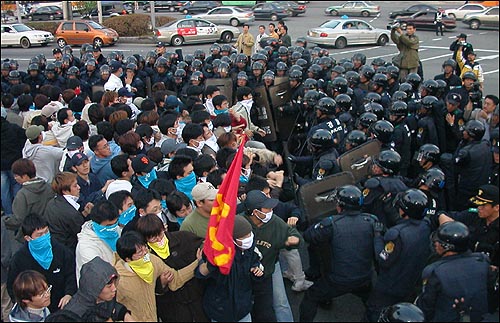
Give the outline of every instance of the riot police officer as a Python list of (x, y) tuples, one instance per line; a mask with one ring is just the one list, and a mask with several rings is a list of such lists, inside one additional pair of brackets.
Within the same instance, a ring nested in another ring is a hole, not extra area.
[(394, 143), (394, 149), (400, 154), (401, 158), (401, 167), (400, 172), (401, 176), (407, 176), (407, 172), (410, 165), (411, 159), (411, 132), (406, 122), (406, 118), (408, 114), (408, 109), (406, 103), (402, 101), (395, 101), (390, 105), (389, 110), (389, 119), (394, 126), (394, 131), (392, 139)]
[(438, 99), (433, 96), (426, 96), (421, 102), (421, 106), (418, 112), (419, 119), (418, 121), (417, 148), (425, 144), (430, 143), (439, 146), (440, 142), (439, 141), (438, 133), (433, 114), (433, 109), (437, 108)]
[(314, 134), (316, 130), (321, 129), (325, 129), (329, 131), (333, 137), (335, 147), (338, 147), (342, 141), (345, 135), (345, 129), (335, 115), (336, 111), (336, 104), (335, 100), (329, 97), (322, 97), (318, 102), (315, 108), (316, 112), (317, 124), (311, 127), (308, 134), (310, 137)]
[(331, 196), (336, 205), (337, 215), (328, 217), (306, 230), (303, 238), (311, 244), (316, 244), (328, 241), (331, 246), (331, 272), (326, 276), (315, 282), (306, 292), (300, 306), (300, 322), (312, 322), (316, 314), (318, 303), (349, 293), (359, 296), (365, 302), (371, 288), (371, 283), (374, 241), (376, 233), (381, 227), (373, 215), (361, 213), (360, 209), (363, 202), (363, 196), (360, 190), (351, 184), (339, 187)]
[(470, 234), (468, 228), (462, 222), (452, 221), (441, 225), (431, 238), (436, 252), (441, 259), (424, 268), (422, 275), (423, 289), (415, 304), (422, 309), (425, 315), (426, 321), (445, 322), (459, 321), (459, 314), (453, 307), (456, 299), (464, 299), (464, 307), (470, 311), (470, 319), (474, 322), (482, 321), (483, 315), (488, 312), (488, 290), (494, 281), (493, 273), (489, 267), (489, 261), (486, 255), (479, 253), (472, 253), (469, 249)]
[(399, 213), (402, 218), (398, 224), (387, 230), (384, 236), (378, 235), (375, 244), (376, 259), (379, 266), (378, 278), (373, 290), (367, 302), (367, 317), (369, 321), (375, 321), (380, 315), (381, 310), (385, 307), (393, 304), (411, 299), (412, 293), (429, 256), (430, 252), (428, 241), (431, 231), (430, 221), (424, 218), (428, 202), (427, 196), (421, 191), (417, 189), (410, 189), (397, 196), (395, 204), (399, 209)]
[(381, 101), (380, 103), (384, 108), (386, 110), (388, 109), (391, 102), (391, 98), (387, 91), (388, 85), (388, 80), (386, 75), (384, 74), (376, 74), (371, 78), (370, 85), (370, 91), (374, 92), (380, 95), (381, 97)]
[(461, 129), (465, 124), (463, 116), (463, 111), (459, 109), (461, 98), (460, 94), (454, 93), (450, 93), (445, 97), (445, 102), (447, 113), (445, 117), (446, 123), (445, 129), (446, 145), (446, 153), (453, 153), (455, 152), (462, 137), (462, 131)]
[(445, 174), (440, 169), (436, 168), (431, 168), (420, 175), (418, 179), (416, 187), (422, 191), (427, 195), (428, 201), (428, 205), (426, 213), (426, 217), (434, 217), (438, 209), (439, 210), (446, 209), (446, 206), (443, 191), (445, 187)]
[(369, 127), (368, 132), (372, 139), (378, 139), (382, 143), (381, 150), (389, 150), (394, 149), (393, 135), (394, 131), (394, 126), (389, 122), (385, 120), (378, 120)]

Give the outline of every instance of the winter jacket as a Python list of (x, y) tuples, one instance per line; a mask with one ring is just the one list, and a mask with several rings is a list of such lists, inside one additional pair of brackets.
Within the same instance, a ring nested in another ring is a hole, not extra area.
[(43, 216), (48, 202), (55, 196), (55, 194), (50, 185), (42, 178), (35, 178), (23, 183), (22, 187), (15, 196), (12, 207), (13, 211), (13, 214), (5, 219), (5, 224), (8, 229), (16, 232), (16, 238), (21, 244), (24, 240), (21, 228), (22, 223), (27, 215), (31, 213), (36, 213)]
[(50, 131), (52, 132), (57, 141), (58, 146), (62, 148), (66, 148), (66, 145), (68, 138), (74, 135), (72, 129), (72, 127), (74, 123), (69, 123), (61, 125), (59, 122), (55, 122), (57, 123), (54, 123)]
[(4, 117), (0, 118), (1, 122), (0, 128), (1, 134), (0, 140), (1, 140), (0, 148), (1, 156), (1, 171), (10, 171), (13, 163), (17, 160), (23, 157), (22, 154), (22, 150), (26, 141), (25, 130), (19, 126), (15, 124), (10, 123)]
[(25, 309), (21, 308), (17, 302), (12, 309), (9, 314), (9, 321), (12, 322), (44, 322), (46, 318), (50, 313), (51, 312), (47, 309), (49, 308), (44, 308), (41, 315), (34, 314), (29, 312)]
[(419, 44), (419, 38), (415, 34), (411, 36), (406, 35), (402, 34), (402, 35), (397, 34), (395, 29), (391, 29), (391, 40), (396, 44), (399, 51), (402, 56), (400, 68), (407, 69), (417, 68), (419, 65), (419, 58), (418, 54)]
[(32, 161), (36, 166), (36, 176), (45, 179), (49, 183), (51, 183), (55, 175), (58, 171), (59, 164), (63, 154), (63, 149), (55, 147), (47, 146), (40, 144), (32, 144), (27, 140), (26, 143), (22, 151), (23, 157), (28, 159)]
[(247, 120), (247, 126), (244, 130), (250, 129), (252, 132), (256, 132), (261, 129), (257, 126), (251, 121), (250, 114), (249, 110), (244, 105), (239, 102), (237, 102), (232, 108), (233, 110), (241, 115), (241, 117)]
[(107, 180), (112, 179), (116, 179), (117, 177), (113, 172), (111, 168), (111, 163), (110, 165), (111, 159), (116, 155), (112, 155), (106, 158), (99, 158), (95, 156), (91, 159), (90, 163), (92, 172), (93, 173), (98, 177), (103, 187)]
[(236, 48), (238, 53), (242, 53), (249, 57), (250, 56), (252, 55), (252, 49), (254, 45), (255, 41), (255, 40), (252, 34), (248, 33), (243, 33), (241, 34), (240, 34), (235, 45)]
[(77, 243), (77, 235), (80, 231), (85, 219), (81, 212), (75, 209), (63, 196), (58, 195), (50, 200), (47, 205), (45, 211), (45, 217), (48, 222), (51, 234), (55, 239), (69, 248), (73, 251), (75, 250)]

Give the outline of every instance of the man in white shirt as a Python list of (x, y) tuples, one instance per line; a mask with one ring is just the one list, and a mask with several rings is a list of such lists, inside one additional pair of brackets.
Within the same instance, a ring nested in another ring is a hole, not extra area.
[[(113, 91), (118, 92), (118, 90), (125, 86), (124, 85), (120, 77), (122, 76), (123, 72), (123, 67), (121, 63), (115, 60), (113, 60), (110, 64), (110, 68), (111, 72), (110, 76), (107, 82), (105, 83), (104, 88), (105, 91)], [(131, 91), (130, 85), (129, 84), (127, 90)]]
[(259, 25), (259, 33), (256, 37), (255, 40), (254, 53), (256, 53), (261, 50), (263, 49), (260, 45), (260, 41), (262, 38), (269, 37), (266, 33), (265, 34), (266, 29), (264, 25)]

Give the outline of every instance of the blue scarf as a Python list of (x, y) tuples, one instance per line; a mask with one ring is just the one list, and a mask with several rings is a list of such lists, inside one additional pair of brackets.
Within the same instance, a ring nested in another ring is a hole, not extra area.
[(163, 210), (166, 210), (167, 209), (167, 205), (165, 200), (162, 199), (160, 202)]
[(119, 234), (117, 230), (118, 223), (109, 226), (105, 226), (101, 225), (96, 222), (93, 221), (92, 224), (93, 229), (97, 236), (102, 240), (111, 248), (113, 252), (116, 251), (116, 243), (119, 238)]
[(219, 115), (224, 113), (228, 113), (228, 109), (223, 109), (219, 110), (215, 109), (214, 111), (215, 115)]
[(239, 180), (240, 182), (245, 184), (248, 183), (249, 179), (249, 177), (245, 175), (241, 174)]
[(30, 252), (33, 257), (40, 265), (40, 266), (46, 270), (48, 270), (51, 264), (53, 259), (53, 255), (51, 241), (51, 236), (49, 231), (48, 233), (43, 235), (38, 238), (28, 241), (28, 247)]
[(141, 176), (139, 176), (137, 177), (140, 183), (146, 188), (148, 188), (152, 181), (156, 180), (157, 178), (157, 176), (156, 169), (153, 168), (148, 174)]
[(190, 200), (192, 200), (192, 196), (191, 192), (194, 187), (196, 184), (196, 177), (194, 172), (191, 172), (190, 175), (180, 179), (174, 180), (175, 185), (177, 189), (178, 190), (188, 196)]
[(125, 226), (126, 224), (132, 220), (135, 215), (136, 211), (136, 206), (134, 205), (128, 208), (128, 209), (121, 213), (118, 220), (118, 224)]
[(179, 225), (180, 227), (182, 224), (182, 223), (185, 219), (185, 217), (177, 217), (177, 222)]

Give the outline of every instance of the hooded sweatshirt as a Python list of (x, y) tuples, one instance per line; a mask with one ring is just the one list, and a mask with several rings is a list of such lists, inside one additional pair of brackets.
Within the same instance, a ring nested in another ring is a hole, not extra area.
[(69, 137), (73, 136), (72, 126), (73, 126), (75, 122), (71, 122), (66, 124), (62, 124), (62, 125), (58, 122), (57, 122), (52, 126), (51, 131), (56, 139), (59, 147), (64, 148), (66, 147), (67, 141)]
[(46, 206), (49, 200), (56, 196), (51, 187), (44, 179), (36, 177), (24, 183), (14, 199), (12, 208), (13, 212), (12, 216), (5, 218), (5, 226), (10, 230), (17, 231), (16, 238), (19, 242), (24, 242), (23, 233), (22, 235), (21, 225), (27, 215), (33, 213), (44, 214)]
[(22, 152), (23, 154), (23, 158), (26, 158), (32, 161), (36, 166), (36, 176), (45, 179), (49, 183), (51, 183), (55, 174), (57, 173), (60, 161), (63, 155), (63, 149), (55, 147), (47, 146), (40, 144), (31, 144), (31, 142), (27, 140)]
[(92, 173), (96, 174), (98, 177), (103, 187), (107, 180), (112, 179), (116, 179), (117, 177), (112, 171), (110, 162), (114, 155), (112, 155), (106, 158), (99, 158), (96, 156), (90, 160)]

